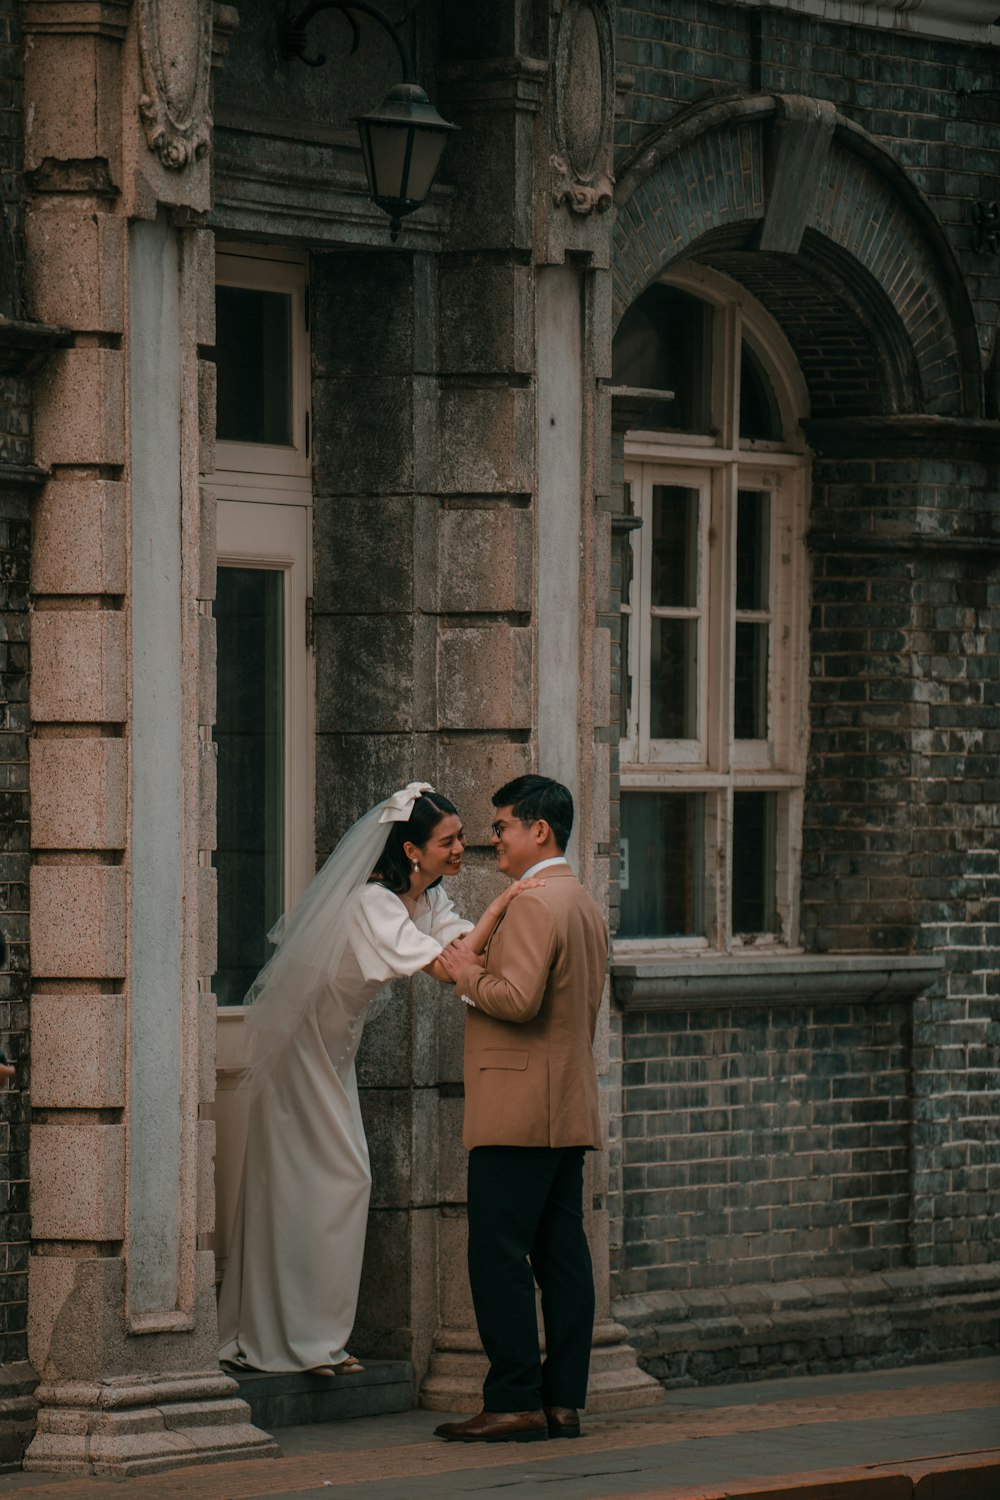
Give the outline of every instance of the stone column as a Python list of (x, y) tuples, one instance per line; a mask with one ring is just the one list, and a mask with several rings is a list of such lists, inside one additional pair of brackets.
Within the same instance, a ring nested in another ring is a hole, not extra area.
[[(480, 270), (456, 305), (463, 284), (453, 279), (441, 311), (465, 330), (464, 361), (450, 395), (465, 424), (442, 424), (441, 486), (454, 471), (465, 527), (489, 491), (493, 547), (489, 585), (466, 587), (462, 608), (481, 612), (481, 628), (508, 592), (508, 572), (527, 581), (513, 593), (521, 616), (502, 625), (496, 658), (480, 656), (466, 683), (479, 682), (476, 716), (461, 722), (481, 731), (478, 743), (466, 742), (463, 813), (473, 830), (489, 824), (489, 789), (517, 770), (533, 768), (564, 780), (575, 793), (577, 822), (570, 853), (577, 872), (606, 910), (608, 878), (608, 745), (597, 741), (610, 713), (608, 632), (597, 629), (597, 611), (607, 587), (609, 552), (597, 523), (596, 498), (609, 490), (607, 413), (597, 381), (609, 375), (610, 329), (607, 316), (611, 214), (610, 156), (615, 77), (610, 5), (601, 0), (573, 0), (546, 8), (509, 1), (505, 5), (463, 5), (449, 34), (456, 59), (447, 70), (449, 116), (463, 127), (449, 164), (476, 209), (457, 217), (451, 244)], [(439, 1284), (440, 1325), (421, 1403), (437, 1410), (478, 1410), (485, 1363), (474, 1324), (465, 1271), (464, 1152), (441, 1152)], [(648, 1405), (664, 1398), (660, 1385), (642, 1372), (610, 1313), (606, 1154), (591, 1157), (585, 1193), (598, 1299), (589, 1410)], [(525, 718), (503, 719), (488, 692), (507, 693), (510, 676), (533, 689)], [(455, 1040), (443, 1032), (440, 1059), (443, 1080), (461, 1076)], [(442, 1099), (442, 1133), (460, 1134), (461, 1100)], [(608, 1078), (607, 999), (596, 1047), (599, 1073)], [(460, 698), (464, 678), (456, 673), (451, 694)], [(511, 657), (513, 639), (521, 639), (521, 659)]]
[[(33, 197), (27, 224), (30, 312), (72, 330), (72, 343), (54, 357), (39, 387), (35, 458), (48, 474), (39, 504), (32, 573), (36, 622), (32, 682), (32, 1038), (34, 1055), (29, 1355), (40, 1377), (38, 1427), (26, 1468), (126, 1476), (201, 1458), (274, 1452), (217, 1366), (213, 1256), (196, 1251), (196, 1234), (212, 1227), (213, 1126), (198, 1116), (214, 1090), (214, 889), (203, 848), (209, 847), (200, 746), (213, 717), (214, 641), (201, 601), (211, 598), (212, 544), (199, 490), (199, 468), (211, 468), (212, 389), (199, 370), (198, 347), (213, 343), (211, 242), (191, 219), (207, 207), (207, 66), (210, 14), (200, 2), (171, 18), (174, 33), (159, 35), (152, 6), (36, 1), (26, 11), (26, 164)], [(189, 68), (189, 115), (156, 71), (161, 55)]]

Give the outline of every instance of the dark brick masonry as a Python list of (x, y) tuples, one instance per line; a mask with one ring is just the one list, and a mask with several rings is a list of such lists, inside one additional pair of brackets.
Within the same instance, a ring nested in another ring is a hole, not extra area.
[[(1000, 258), (975, 245), (973, 203), (995, 196), (1000, 166), (999, 101), (974, 94), (994, 83), (985, 48), (712, 0), (618, 6), (618, 63), (632, 79), (620, 114), (615, 272), (616, 317), (661, 273), (691, 258), (732, 276), (770, 312), (790, 342), (810, 393), (812, 450), (809, 741), (801, 870), (801, 943), (808, 953), (943, 954), (945, 976), (915, 1001), (826, 1002), (702, 1012), (674, 1009), (614, 1017), (611, 1055), (623, 1063), (620, 1094), (612, 1099), (613, 1296), (648, 1369), (673, 1384), (983, 1351), (998, 1334), (1000, 1149), (996, 1144), (1000, 863), (997, 851), (1000, 553), (995, 372)], [(801, 236), (779, 223), (780, 254), (759, 247), (773, 200), (785, 105), (775, 94), (829, 102), (838, 120)], [(617, 603), (625, 536), (621, 433), (615, 436), (611, 509), (615, 537), (611, 580), (612, 690), (620, 703)]]

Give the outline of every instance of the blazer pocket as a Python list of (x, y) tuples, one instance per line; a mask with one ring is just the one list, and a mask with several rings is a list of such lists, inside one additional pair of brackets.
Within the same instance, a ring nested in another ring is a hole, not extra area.
[(484, 1049), (480, 1057), (479, 1070), (490, 1069), (500, 1069), (525, 1071), (528, 1065), (528, 1052), (524, 1050), (508, 1049)]

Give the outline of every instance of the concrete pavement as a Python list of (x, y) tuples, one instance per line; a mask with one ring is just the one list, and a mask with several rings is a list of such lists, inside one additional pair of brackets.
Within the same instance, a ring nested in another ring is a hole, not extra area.
[(772, 1500), (1000, 1500), (1000, 1364), (999, 1359), (671, 1392), (667, 1408), (586, 1419), (581, 1440), (514, 1445), (448, 1445), (432, 1437), (442, 1414), (419, 1412), (276, 1430), (284, 1455), (277, 1460), (198, 1466), (122, 1481), (18, 1473), (0, 1476), (0, 1496), (25, 1490), (28, 1500), (236, 1500), (296, 1500), (335, 1492), (338, 1500), (441, 1500), (446, 1497), (487, 1496), (529, 1500), (724, 1500), (730, 1496)]

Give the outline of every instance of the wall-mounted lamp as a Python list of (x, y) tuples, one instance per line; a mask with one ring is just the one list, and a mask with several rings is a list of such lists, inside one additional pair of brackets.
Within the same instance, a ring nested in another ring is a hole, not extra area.
[(356, 119), (372, 200), (390, 216), (390, 240), (396, 241), (402, 217), (420, 208), (426, 200), (449, 133), (459, 129), (441, 118), (418, 83), (409, 49), (398, 28), (376, 7), (365, 0), (311, 0), (295, 15), (288, 2), (280, 36), (285, 56), (296, 56), (311, 67), (321, 66), (326, 56), (306, 57), (306, 26), (318, 12), (331, 9), (343, 11), (354, 32), (351, 53), (357, 50), (360, 33), (352, 11), (369, 15), (389, 33), (399, 53), (405, 79), (391, 89), (379, 108)]

